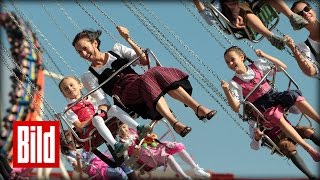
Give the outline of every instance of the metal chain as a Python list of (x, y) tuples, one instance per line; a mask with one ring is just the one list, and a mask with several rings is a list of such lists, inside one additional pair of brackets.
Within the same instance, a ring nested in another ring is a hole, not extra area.
[(318, 11), (320, 7), (319, 2), (318, 0), (318, 2), (314, 0), (309, 0), (317, 7)]
[[(44, 69), (48, 70), (49, 75), (52, 77), (53, 75), (52, 71), (50, 69), (54, 70), (52, 69), (54, 69), (52, 65), (50, 64), (53, 63), (53, 64), (58, 70), (61, 75), (64, 75), (61, 71), (60, 69), (54, 61), (50, 54), (48, 54), (46, 48), (45, 50), (44, 46), (41, 45), (41, 44), (40, 42), (40, 46), (44, 52), (46, 52), (47, 55), (51, 61), (44, 61), (41, 63), (45, 63), (50, 67), (48, 68), (43, 64), (41, 65), (45, 68)], [(57, 86), (58, 88), (59, 84), (56, 79), (53, 80), (54, 82)], [(50, 62), (52, 63), (49, 63)]]
[[(59, 5), (59, 8), (62, 12), (65, 17), (69, 20), (78, 31), (82, 31), (81, 30), (79, 26), (78, 23), (77, 24), (75, 20), (73, 20), (73, 19), (68, 13), (62, 6), (63, 5), (60, 5), (57, 1), (56, 3), (58, 7)], [(84, 62), (89, 66), (90, 66), (90, 62), (86, 61)], [(69, 42), (72, 43), (71, 39), (70, 38)]]
[[(202, 74), (200, 70), (195, 67), (192, 63), (191, 60), (188, 60), (187, 57), (186, 57), (176, 48), (174, 49), (178, 52), (184, 57), (185, 61), (184, 63), (188, 64), (188, 65), (193, 68), (196, 73), (200, 74), (201, 78), (205, 80), (203, 81), (208, 83), (210, 84), (206, 84), (211, 87), (212, 87), (214, 92), (216, 92), (219, 96), (219, 93), (217, 89), (211, 82), (211, 85), (209, 79), (206, 78), (205, 75)], [(139, 9), (135, 7), (135, 4), (134, 6), (131, 2), (132, 5), (141, 16), (144, 16), (144, 18), (145, 19), (147, 19)], [(151, 25), (152, 23), (152, 26), (160, 32), (160, 30), (149, 20), (148, 20)], [(166, 38), (168, 42), (169, 42), (174, 46), (172, 42), (171, 42)], [(221, 97), (223, 97), (222, 95)]]
[[(91, 1), (96, 8), (109, 20), (110, 20), (111, 23), (115, 25), (113, 26), (118, 26), (116, 22), (108, 15), (98, 6), (100, 5), (98, 5), (91, 0)], [(140, 50), (144, 51), (138, 43), (136, 43), (134, 39), (130, 36), (131, 40), (140, 48)], [(108, 35), (111, 36), (111, 35), (112, 34)], [(117, 42), (116, 39), (115, 41)]]
[[(204, 63), (194, 51), (182, 40), (179, 36), (175, 34), (175, 32), (168, 27), (161, 19), (150, 10), (140, 1), (139, 2), (139, 3), (145, 10), (147, 12), (153, 17), (155, 18), (157, 22), (161, 24), (161, 26), (165, 28), (182, 46), (191, 54), (204, 66), (207, 70), (213, 74), (213, 76), (217, 78), (219, 82), (221, 79), (208, 65)], [(189, 62), (190, 64), (192, 63), (190, 62)], [(200, 72), (199, 69), (198, 71)]]
[[(41, 44), (42, 49), (47, 55), (51, 61), (52, 64), (56, 67), (59, 72), (59, 73), (63, 75), (62, 71), (61, 70), (58, 66), (54, 60), (48, 52), (44, 47), (40, 41), (39, 40), (40, 46)], [(27, 17), (27, 18), (29, 17), (25, 16), (17, 6), (13, 5), (14, 7), (21, 17)], [(67, 62), (62, 58), (62, 60), (67, 66), (71, 71), (72, 72), (74, 73), (76, 77), (78, 77), (75, 73), (75, 72)], [(51, 45), (51, 49), (52, 47), (54, 51), (55, 50), (54, 48), (42, 34), (39, 30), (38, 30), (44, 38), (49, 45)], [(37, 47), (33, 45), (36, 48), (34, 48), (39, 54), (40, 50)], [(43, 61), (45, 62), (53, 69), (49, 61)], [(58, 83), (56, 79), (53, 80), (57, 86), (58, 88)], [(53, 73), (50, 71), (48, 71), (48, 72), (51, 77)], [(23, 18), (22, 19), (26, 22), (28, 22)], [(32, 41), (28, 43), (34, 44), (32, 42)], [(29, 21), (32, 23), (32, 22), (30, 19)], [(38, 28), (34, 25), (36, 28), (36, 29)], [(56, 52), (56, 53), (60, 54), (57, 52)], [(47, 70), (49, 70), (48, 68)]]
[(75, 0), (75, 1), (83, 11), (85, 11), (86, 14), (97, 24), (99, 24), (97, 25), (105, 31), (103, 32), (105, 32), (116, 42), (118, 42), (109, 31), (109, 30), (106, 29), (98, 20), (83, 7), (77, 0)]
[(159, 41), (178, 61), (190, 74), (190, 75), (194, 77), (197, 82), (220, 106), (235, 123), (249, 136), (251, 135), (241, 126), (241, 125), (229, 112), (219, 101), (219, 100), (210, 93), (210, 92), (205, 88), (209, 86), (204, 86), (194, 75), (183, 63), (185, 63), (189, 65), (189, 66), (191, 65), (180, 59), (185, 58), (183, 54), (176, 49), (172, 42), (169, 41), (164, 34), (157, 29), (153, 24), (142, 15), (131, 5), (126, 1), (123, 1), (124, 3), (127, 7), (143, 24)]
[(90, 0), (93, 5), (108, 19), (114, 26), (117, 26), (117, 23), (108, 15), (101, 9), (99, 5), (97, 5), (94, 1)]
[[(114, 20), (103, 11), (96, 3), (91, 0), (91, 3), (105, 16), (116, 28), (117, 25)], [(120, 42), (110, 33), (108, 35), (116, 42)]]
[[(304, 58), (305, 58), (307, 59), (319, 68), (320, 66), (318, 62), (312, 59), (305, 54), (304, 51), (303, 51), (297, 46), (294, 47), (298, 50), (298, 52), (304, 56)], [(280, 30), (276, 28), (276, 31), (283, 36), (285, 35), (280, 31)], [(294, 57), (293, 53), (286, 49), (289, 54), (293, 57)]]
[[(287, 47), (285, 47), (285, 51), (292, 57), (294, 57), (294, 56)], [(281, 36), (285, 36), (285, 34), (281, 32), (278, 28), (275, 28), (275, 29)]]
[[(37, 89), (27, 76), (23, 73), (20, 67), (17, 63), (10, 55), (2, 43), (0, 43), (2, 50), (6, 55), (13, 63), (19, 71), (28, 82), (28, 84), (32, 86), (36, 91)], [(23, 83), (18, 77), (14, 71), (12, 69), (6, 61), (2, 55), (1, 58), (3, 62), (9, 71), (14, 75), (15, 79), (19, 82), (21, 86), (28, 95), (32, 100), (35, 100), (34, 96), (31, 94), (30, 90), (29, 90), (25, 87)], [(47, 114), (45, 113), (40, 104), (39, 105), (37, 101), (34, 101), (35, 103), (40, 109), (44, 115), (48, 118)], [(41, 93), (39, 93), (40, 95), (41, 97)]]
[[(200, 59), (198, 55), (196, 55), (194, 51), (188, 47), (189, 46), (185, 43), (166, 25), (152, 12), (140, 1), (140, 5), (144, 7), (145, 11), (147, 12), (160, 23), (162, 27), (166, 27), (164, 28), (169, 31), (180, 43), (186, 50), (190, 53), (210, 72), (220, 81), (221, 81), (221, 78), (207, 65)], [(214, 92), (228, 105), (229, 105), (227, 100), (223, 95), (223, 94), (219, 92), (217, 88), (211, 83), (212, 84), (206, 84), (210, 87), (212, 87)], [(207, 77), (201, 73), (201, 71), (193, 66), (191, 61), (185, 58), (195, 71), (200, 75), (203, 80), (203, 81), (208, 83), (210, 82), (209, 79), (205, 78)], [(141, 12), (140, 10), (140, 14), (142, 14)]]
[[(37, 52), (38, 54), (40, 51), (35, 45), (32, 41), (30, 37), (24, 32), (22, 27), (21, 27), (17, 21), (8, 10), (5, 4), (2, 4), (2, 7), (6, 10), (8, 14), (11, 19), (12, 20), (13, 20), (16, 25), (24, 35), (25, 36), (27, 41), (32, 45)], [(34, 85), (33, 87), (39, 94), (41, 98), (45, 103), (45, 104), (49, 106), (52, 111), (56, 114), (55, 110), (52, 108), (46, 100), (37, 89)], [(29, 81), (30, 82), (29, 78), (25, 78)]]
[[(58, 70), (60, 74), (64, 75), (62, 72), (62, 71), (54, 60), (48, 52), (46, 48), (43, 46), (41, 42), (39, 42), (41, 49), (48, 57), (51, 61), (49, 62), (53, 62), (52, 63), (57, 70)], [(51, 65), (50, 66), (53, 70), (53, 67)], [(48, 62), (50, 61), (44, 61), (47, 62), (49, 64)]]
[[(51, 48), (59, 58), (70, 70), (78, 79), (80, 79), (77, 75), (75, 71), (72, 68), (64, 59), (60, 54), (53, 46), (49, 41), (39, 29), (33, 22), (34, 21), (30, 21), (32, 20), (20, 10), (12, 0), (11, 3), (15, 9), (19, 14), (22, 19), (26, 22), (28, 22), (32, 24), (32, 25), (39, 34)], [(36, 51), (39, 52), (39, 50), (38, 48), (34, 46)], [(26, 21), (24, 18), (24, 17), (27, 19)], [(31, 44), (33, 44), (32, 41), (31, 42), (30, 40)]]
[[(161, 22), (161, 20), (156, 16), (148, 9), (143, 5), (144, 6), (146, 11), (152, 16), (160, 23), (161, 23), (161, 26), (166, 28), (179, 42), (182, 46), (198, 60), (203, 66), (207, 68), (209, 72), (210, 72), (220, 81), (221, 81), (220, 77), (210, 69), (208, 65), (207, 65), (195, 54), (193, 50), (192, 50), (176, 35), (174, 33), (168, 26)], [(228, 105), (227, 100), (211, 82), (209, 79), (207, 79), (205, 75), (201, 73), (202, 72), (193, 65), (191, 60), (188, 60), (185, 56), (185, 62), (186, 60), (191, 67), (199, 74), (200, 74), (201, 78), (206, 82), (209, 87), (211, 87), (214, 92), (223, 100), (227, 103)], [(144, 14), (137, 8), (136, 8), (134, 4), (133, 5), (137, 10), (139, 13), (140, 14)], [(158, 29), (156, 26), (156, 25), (153, 24), (154, 27)], [(149, 19), (148, 21), (151, 23), (152, 23)], [(144, 15), (145, 19), (148, 19), (145, 17)], [(181, 51), (180, 53), (182, 54)]]
[(191, 8), (189, 8), (185, 1), (180, 1), (181, 3), (187, 10), (197, 21), (199, 23), (200, 23), (203, 28), (209, 33), (212, 38), (219, 43), (219, 45), (225, 49), (226, 49), (226, 46), (219, 40), (221, 39), (218, 39), (204, 23), (198, 18), (196, 14), (192, 12)]
[(79, 32), (81, 29), (78, 24), (78, 23), (75, 22), (72, 18), (62, 6), (56, 1), (57, 7), (58, 5), (60, 9), (66, 17), (74, 26), (75, 27), (76, 27)]
[(43, 8), (44, 9), (46, 14), (50, 17), (51, 21), (53, 21), (53, 22), (57, 27), (63, 34), (65, 37), (66, 38), (67, 38), (69, 43), (72, 42), (70, 38), (64, 30), (61, 25), (59, 25), (55, 17), (56, 16), (53, 16), (45, 6), (43, 3), (43, 0), (41, 0), (42, 2), (41, 4)]

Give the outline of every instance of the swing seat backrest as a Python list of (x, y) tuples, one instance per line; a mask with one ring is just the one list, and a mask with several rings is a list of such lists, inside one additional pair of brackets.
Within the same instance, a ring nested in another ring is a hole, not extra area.
[[(247, 101), (248, 97), (250, 97), (253, 93), (254, 91), (258, 89), (261, 84), (262, 84), (265, 79), (271, 87), (272, 89), (277, 91), (276, 86), (276, 75), (279, 73), (275, 71), (277, 67), (273, 66), (262, 78), (241, 102), (240, 102), (243, 106), (243, 113), (241, 116), (244, 121), (247, 121), (249, 117), (254, 119), (260, 117), (264, 119), (263, 115), (262, 114), (251, 102)], [(277, 68), (281, 68), (281, 72), (283, 72), (286, 76), (288, 80), (287, 90), (288, 90), (292, 89), (292, 85), (293, 85), (295, 89), (299, 90), (300, 89), (296, 82), (293, 79), (283, 68), (279, 67)], [(277, 73), (273, 73), (272, 77), (268, 79), (268, 75), (273, 72), (272, 71)], [(289, 113), (290, 109), (289, 109), (284, 110)]]
[(274, 141), (270, 139), (267, 135), (264, 135), (262, 139), (262, 141), (261, 146), (269, 148), (271, 150), (271, 154), (277, 153), (276, 154), (283, 157), (285, 156), (283, 152), (280, 149), (275, 143)]
[(114, 106), (115, 105), (119, 107), (124, 111), (127, 113), (134, 119), (138, 118), (139, 116), (137, 113), (131, 110), (123, 104), (119, 97), (120, 96), (114, 95), (112, 95), (112, 98), (114, 102)]
[(131, 168), (131, 169), (136, 171), (140, 171), (141, 174), (144, 174), (146, 172), (150, 172), (156, 169), (158, 167), (152, 167), (147, 165), (147, 164), (142, 162), (138, 160), (138, 161), (132, 156), (124, 162), (124, 164)]
[[(268, 130), (271, 130), (272, 126), (268, 126), (269, 120), (267, 120), (264, 116), (251, 102), (247, 101), (246, 100), (249, 95), (250, 97), (251, 91), (242, 103), (241, 101), (241, 103), (243, 106), (243, 113), (241, 116), (244, 121), (253, 120), (257, 122), (259, 126), (264, 128)], [(276, 144), (268, 135), (264, 134), (262, 140), (262, 146), (264, 146), (270, 149), (271, 149), (271, 154), (275, 153), (281, 156), (285, 156), (284, 154)], [(272, 80), (267, 80), (267, 75), (272, 71), (270, 70), (262, 79), (253, 89), (252, 92), (253, 92), (265, 78), (274, 90), (275, 89), (276, 81), (276, 73), (273, 74)], [(288, 79), (288, 85), (287, 90), (289, 90), (293, 87), (290, 86), (293, 84), (295, 88), (299, 90), (299, 87), (289, 74), (283, 69), (282, 68), (282, 72), (285, 74)], [(308, 120), (310, 127), (312, 127), (312, 124), (309, 118), (303, 114), (300, 115), (299, 121), (295, 126), (299, 125), (299, 124), (301, 120), (303, 116), (304, 117)], [(284, 117), (287, 118), (287, 115), (290, 111), (290, 109), (285, 109), (285, 112)]]
[[(259, 124), (259, 128), (262, 123), (263, 122), (269, 123), (268, 122), (268, 120), (264, 118), (263, 114), (251, 103), (250, 102), (246, 102), (243, 107), (244, 109), (245, 117), (244, 121), (250, 121), (248, 120), (255, 121)], [(273, 154), (275, 153), (281, 156), (284, 156), (280, 149), (272, 139), (267, 136), (269, 135), (264, 134), (261, 140), (262, 140), (261, 146), (267, 147), (267, 148), (271, 149), (271, 154)], [(267, 130), (267, 127), (263, 127), (266, 128)]]
[[(263, 0), (258, 0), (260, 1), (256, 1), (252, 4), (252, 8), (254, 13), (262, 22), (265, 26), (267, 28), (271, 31), (274, 29), (279, 22), (279, 13), (276, 9), (272, 7)], [(262, 35), (256, 32), (252, 29), (248, 27), (249, 34), (248, 35), (248, 36), (251, 41), (256, 43), (261, 41), (263, 37)]]
[[(56, 116), (60, 121), (64, 121), (72, 135), (73, 139), (73, 140), (82, 145), (84, 149), (88, 152), (91, 152), (97, 148), (104, 143), (105, 143), (104, 139), (101, 136), (96, 130), (96, 128), (92, 129), (92, 130), (85, 133), (86, 134), (81, 134), (77, 132), (61, 114), (56, 114)], [(111, 117), (104, 120), (106, 125), (110, 130), (114, 138), (117, 133), (117, 130), (119, 125), (119, 121), (118, 119), (114, 117)], [(60, 137), (64, 137), (64, 134), (63, 136)]]
[[(232, 34), (235, 39), (239, 40), (243, 39), (247, 39), (255, 43), (259, 42), (263, 39), (262, 35), (258, 33), (253, 31), (250, 27), (246, 27), (243, 29), (236, 29), (232, 23), (215, 7), (210, 3), (206, 1), (205, 5), (210, 11), (212, 15), (213, 15), (221, 30), (227, 34)], [(275, 28), (279, 21), (279, 12), (277, 12), (274, 8), (269, 5), (263, 0), (259, 0), (252, 3), (250, 1), (254, 14), (256, 14), (266, 27), (271, 31)]]
[[(147, 148), (145, 149), (149, 151), (148, 153), (150, 156), (148, 157), (150, 157), (147, 162), (143, 162), (139, 159), (138, 161), (134, 156), (129, 157), (128, 159), (123, 162), (132, 169), (138, 171), (140, 171), (141, 174), (144, 174), (146, 172), (150, 172), (156, 169), (162, 165), (159, 165), (156, 160), (157, 157), (154, 156), (152, 152), (152, 150), (150, 150), (148, 146), (146, 147), (141, 147), (143, 142), (144, 142), (145, 138), (144, 138), (140, 141), (136, 141), (136, 146), (143, 148)], [(170, 125), (166, 120), (162, 119), (161, 120), (153, 121), (150, 124), (153, 133), (155, 126), (161, 122), (165, 123), (164, 124), (168, 129), (163, 135), (158, 138), (157, 137), (158, 142), (164, 139), (167, 134), (168, 136), (169, 132), (172, 136), (172, 142), (176, 142), (176, 138), (175, 138), (173, 133), (170, 128)]]

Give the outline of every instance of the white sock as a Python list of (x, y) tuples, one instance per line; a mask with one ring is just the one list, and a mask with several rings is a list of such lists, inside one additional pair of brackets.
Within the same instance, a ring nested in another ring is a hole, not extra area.
[(181, 152), (177, 153), (183, 161), (187, 163), (191, 168), (196, 168), (197, 166), (191, 157), (186, 150), (182, 150)]
[(99, 133), (113, 148), (114, 150), (114, 146), (116, 142), (116, 141), (112, 135), (112, 134), (108, 128), (105, 124), (103, 118), (99, 116), (95, 116), (94, 118), (93, 116), (92, 123), (95, 128), (96, 126), (96, 128)]
[(124, 111), (119, 107), (115, 105), (112, 105), (108, 111), (107, 113), (108, 117), (116, 117), (121, 121), (126, 124), (131, 128), (137, 129), (136, 128), (139, 124), (127, 113)]
[(171, 155), (169, 156), (168, 157), (168, 163), (170, 167), (173, 171), (177, 173), (184, 178), (187, 178), (190, 177), (186, 174), (185, 173), (182, 169), (180, 165), (177, 163), (172, 155)]

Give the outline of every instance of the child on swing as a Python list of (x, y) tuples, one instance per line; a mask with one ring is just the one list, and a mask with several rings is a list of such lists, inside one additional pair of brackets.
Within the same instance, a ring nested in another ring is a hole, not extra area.
[[(253, 120), (249, 120), (249, 130), (252, 140), (249, 146), (254, 150), (259, 150), (262, 143), (262, 139), (263, 135), (267, 135), (278, 147), (285, 156), (292, 161), (295, 166), (299, 169), (310, 179), (317, 179), (315, 175), (311, 172), (307, 166), (304, 161), (298, 153), (298, 149), (296, 148), (296, 144), (293, 140), (289, 138), (283, 133), (279, 127), (274, 127), (269, 129), (263, 130), (263, 127), (259, 127), (257, 121)], [(316, 132), (314, 128), (306, 126), (296, 125), (298, 126), (292, 126), (303, 139), (309, 139), (318, 146), (320, 146), (320, 135)]]
[[(153, 145), (152, 144), (147, 146), (148, 150), (144, 147), (140, 148), (136, 148), (136, 145), (138, 136), (135, 130), (129, 128), (127, 124), (122, 124), (119, 128), (119, 132), (118, 134), (120, 141), (129, 144), (128, 155), (136, 157), (137, 162), (141, 164), (147, 163), (144, 167), (150, 170), (154, 168), (154, 167), (165, 166), (169, 164), (170, 168), (182, 177), (186, 179), (191, 179), (182, 169), (176, 161), (173, 156), (175, 154), (179, 155), (181, 159), (189, 165), (193, 170), (193, 171), (198, 178), (210, 178), (210, 174), (206, 172), (195, 163), (190, 156), (182, 143), (171, 142), (167, 141)], [(153, 156), (156, 162), (150, 157)]]
[[(274, 127), (278, 126), (282, 130), (284, 134), (303, 147), (311, 156), (316, 162), (320, 162), (320, 153), (303, 140), (301, 136), (297, 132), (283, 116), (285, 109), (295, 105), (301, 113), (305, 114), (316, 121), (318, 123), (320, 123), (320, 116), (304, 98), (299, 90), (290, 90), (282, 92), (278, 92), (272, 89), (265, 79), (258, 88), (254, 91), (252, 95), (247, 98), (247, 100), (255, 105), (269, 122), (269, 124)], [(263, 58), (254, 62), (247, 58), (244, 52), (238, 46), (233, 46), (225, 51), (224, 58), (227, 65), (231, 70), (235, 71), (235, 75), (229, 84), (223, 80), (221, 81), (221, 85), (231, 107), (235, 112), (239, 112), (240, 108), (240, 100), (244, 99), (248, 94), (269, 70), (271, 67), (268, 61), (272, 63), (277, 67), (281, 67), (286, 70), (286, 65), (279, 60), (267, 54), (260, 50), (255, 51), (258, 56)], [(252, 63), (248, 66), (244, 63), (247, 59)]]
[[(210, 3), (225, 15), (226, 17), (232, 24), (236, 29), (242, 29), (247, 26), (253, 29), (254, 31), (259, 33), (268, 39), (272, 45), (281, 50), (285, 49), (285, 44), (286, 40), (285, 38), (275, 34), (268, 29), (259, 18), (257, 15), (255, 15), (252, 9), (252, 4), (247, 1), (233, 0), (214, 0)], [(291, 10), (283, 0), (269, 0), (265, 2), (267, 3), (278, 11), (283, 13), (286, 17), (287, 16), (294, 30), (299, 30), (306, 26), (309, 23), (302, 16), (295, 13), (291, 11)], [(212, 26), (215, 22), (215, 18), (214, 18), (212, 13), (208, 10), (200, 0), (193, 0), (193, 2), (202, 17), (208, 24)]]
[[(96, 156), (91, 153), (87, 152), (82, 148), (77, 148), (78, 144), (75, 144), (76, 148), (74, 145), (71, 141), (72, 141), (71, 137), (72, 135), (67, 131), (65, 133), (66, 141), (60, 140), (61, 148), (61, 153), (65, 156), (68, 161), (73, 167), (76, 172), (77, 172), (78, 178), (72, 177), (75, 179), (88, 179), (89, 177), (95, 179), (122, 179), (120, 180), (134, 179), (134, 171), (126, 166), (115, 167), (111, 167), (103, 161)], [(103, 154), (109, 158), (111, 158), (111, 156), (105, 153)]]
[[(77, 131), (79, 131), (83, 134), (89, 133), (92, 129), (96, 128), (99, 133), (106, 142), (114, 148), (115, 154), (119, 157), (123, 155), (127, 148), (129, 144), (117, 142), (108, 128), (105, 124), (104, 119), (106, 117), (117, 117), (121, 121), (128, 124), (131, 127), (136, 129), (140, 137), (144, 137), (152, 128), (148, 125), (141, 126), (134, 120), (125, 112), (121, 109), (115, 105), (109, 106), (105, 103), (105, 104), (95, 102), (92, 97), (88, 96), (88, 98), (82, 100), (74, 106), (69, 110), (65, 114), (67, 120), (68, 120), (76, 127)], [(72, 76), (68, 76), (63, 78), (59, 84), (59, 87), (64, 96), (66, 97), (69, 102), (66, 108), (75, 101), (81, 97), (81, 90), (83, 86), (79, 79)], [(102, 93), (98, 91), (97, 93)]]

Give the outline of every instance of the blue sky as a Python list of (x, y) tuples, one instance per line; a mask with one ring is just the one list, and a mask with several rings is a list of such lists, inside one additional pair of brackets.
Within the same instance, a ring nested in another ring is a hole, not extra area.
[[(27, 2), (17, 1), (14, 5), (6, 1), (5, 10), (15, 11), (18, 16), (21, 12), (26, 19), (32, 21), (31, 25), (46, 51), (43, 55), (44, 63), (50, 71), (59, 73), (58, 69), (54, 67), (53, 62), (57, 64), (63, 75), (70, 75), (75, 74), (79, 76), (87, 69), (88, 64), (77, 55), (70, 42), (76, 33), (83, 29), (101, 29), (103, 33), (101, 37), (101, 50), (110, 50), (116, 41), (127, 45), (117, 33), (114, 23), (128, 28), (133, 39), (144, 48), (150, 48), (164, 66), (176, 67), (187, 72), (175, 57), (169, 52), (170, 45), (165, 46), (159, 42), (159, 38), (165, 42), (171, 41), (174, 48), (171, 52), (181, 53), (187, 59), (208, 78), (209, 82), (200, 80), (204, 87), (199, 84), (192, 75), (197, 75), (194, 71), (189, 72), (191, 83), (194, 87), (193, 96), (199, 103), (218, 111), (218, 115), (206, 123), (200, 122), (192, 111), (168, 97), (166, 97), (172, 109), (180, 120), (194, 129), (187, 137), (183, 138), (176, 135), (177, 141), (183, 142), (192, 156), (203, 168), (212, 170), (218, 173), (232, 173), (237, 177), (305, 177), (289, 160), (275, 155), (270, 155), (270, 150), (263, 148), (257, 152), (249, 148), (250, 139), (247, 134), (247, 124), (242, 122), (230, 109), (219, 95), (221, 91), (219, 79), (229, 80), (234, 73), (226, 67), (223, 59), (224, 47), (230, 47), (229, 40), (234, 44), (240, 46), (253, 59), (257, 58), (249, 45), (241, 41), (237, 41), (230, 36), (225, 37), (216, 29), (205, 24), (193, 6), (188, 2), (172, 1), (152, 1), (134, 4), (149, 19), (156, 28), (154, 34), (161, 32), (166, 39), (158, 35), (158, 39), (151, 33), (127, 7), (123, 2), (114, 1), (104, 2), (99, 1), (95, 3), (106, 13), (101, 13), (92, 3), (81, 1), (81, 6), (95, 18), (93, 19), (75, 2), (71, 1), (65, 2)], [(288, 65), (288, 72), (298, 84), (306, 98), (319, 112), (318, 81), (302, 74), (293, 58), (285, 51), (280, 51), (270, 45), (264, 38), (259, 44), (248, 43), (255, 48), (259, 48), (267, 53), (280, 59)], [(51, 79), (46, 79), (45, 90), (45, 98), (56, 112), (61, 112), (67, 102), (60, 93), (55, 81)], [(286, 16), (280, 15), (280, 22), (277, 27), (281, 33), (290, 35), (297, 42), (304, 41), (309, 33), (305, 30), (293, 31)], [(317, 173), (318, 166), (302, 148), (298, 147), (299, 152), (312, 172)], [(278, 89), (285, 89), (287, 80), (279, 74)], [(291, 116), (294, 125), (297, 121), (297, 116)], [(319, 127), (313, 122), (314, 127), (319, 131)], [(138, 121), (142, 123), (149, 121), (139, 119)], [(287, 5), (291, 6), (292, 2), (287, 0)], [(157, 131), (162, 131), (160, 125)], [(280, 34), (275, 29), (275, 34)], [(208, 84), (214, 86), (208, 88)]]

